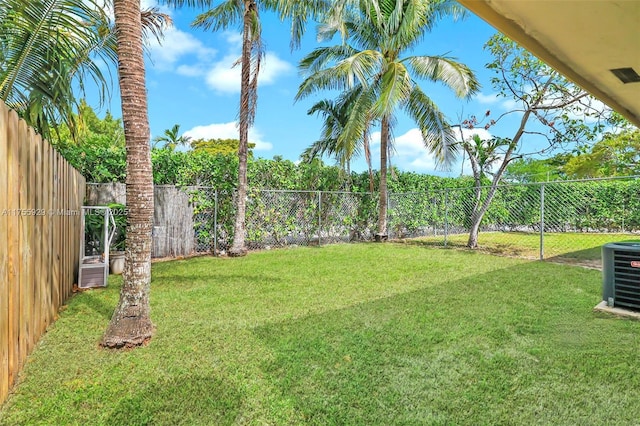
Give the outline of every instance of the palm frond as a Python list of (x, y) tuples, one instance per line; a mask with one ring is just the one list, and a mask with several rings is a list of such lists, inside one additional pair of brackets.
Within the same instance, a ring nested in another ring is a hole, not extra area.
[(380, 81), (380, 95), (373, 108), (374, 113), (379, 117), (392, 115), (398, 104), (404, 101), (410, 96), (413, 84), (407, 69), (401, 62), (393, 62), (388, 65)]
[(296, 0), (262, 0), (261, 5), (267, 10), (275, 11), (279, 16), (282, 21), (289, 19), (291, 20), (291, 37), (290, 46), (292, 50), (300, 47), (301, 41), (306, 29), (307, 23), (311, 20), (317, 19), (330, 9), (332, 5), (331, 0), (310, 0), (306, 1)]
[(49, 137), (49, 126), (55, 127), (60, 120), (65, 121), (73, 129), (73, 118), (70, 113), (76, 102), (72, 87), (76, 84), (83, 88), (86, 80), (93, 80), (101, 88), (109, 87), (109, 80), (98, 63), (116, 64), (115, 39), (110, 29), (112, 24), (101, 3), (96, 0), (39, 0), (26, 2), (21, 0), (0, 0), (0, 49), (2, 53), (2, 65), (0, 69), (0, 98), (13, 107), (45, 137)]
[(343, 152), (346, 158), (351, 158), (354, 154), (356, 147), (360, 146), (360, 142), (364, 140), (372, 120), (370, 112), (377, 98), (376, 92), (373, 87), (362, 87), (354, 88), (354, 98), (351, 102), (347, 120), (344, 125), (342, 133), (338, 136), (338, 149)]
[(422, 78), (437, 82), (442, 82), (453, 90), (458, 97), (468, 99), (479, 91), (480, 85), (474, 74), (466, 65), (462, 64), (451, 58), (440, 56), (412, 56), (404, 60), (413, 71), (418, 78)]
[(173, 23), (171, 17), (167, 14), (160, 12), (159, 8), (155, 7), (142, 10), (141, 15), (143, 34), (144, 38), (149, 38), (152, 36), (159, 42), (161, 42), (163, 35), (163, 31)]
[[(234, 25), (242, 25), (244, 12), (244, 4), (242, 0), (227, 0), (215, 7), (204, 12), (196, 17), (192, 24), (193, 27), (216, 31), (222, 29), (226, 29)], [(205, 7), (210, 5), (211, 2), (199, 1), (195, 2), (185, 1), (189, 6), (192, 3), (207, 3)], [(179, 4), (179, 2), (172, 0), (174, 3)]]
[(444, 115), (433, 101), (418, 87), (414, 88), (404, 107), (405, 111), (410, 115), (417, 124), (422, 134), (424, 144), (427, 149), (434, 154), (438, 165), (444, 169), (448, 169), (454, 162), (458, 152), (456, 137), (450, 125), (448, 124)]
[(301, 60), (299, 64), (299, 69), (305, 74), (312, 74), (322, 69), (333, 66), (336, 63), (358, 53), (359, 51), (348, 45), (343, 44), (327, 47), (322, 47), (315, 49)]
[[(302, 82), (296, 95), (295, 99), (298, 100), (320, 90), (348, 90), (358, 85), (366, 86), (373, 75), (376, 75), (379, 71), (383, 58), (379, 52), (373, 51), (363, 51), (355, 54), (339, 62), (330, 68), (320, 69), (309, 76)], [(328, 58), (323, 58), (320, 60), (325, 60)]]

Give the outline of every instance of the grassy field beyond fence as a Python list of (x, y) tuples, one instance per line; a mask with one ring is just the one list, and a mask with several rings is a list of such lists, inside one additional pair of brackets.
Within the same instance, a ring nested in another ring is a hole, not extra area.
[(106, 327), (118, 297), (120, 278), (112, 276), (108, 288), (88, 291), (74, 296), (27, 362), (18, 386), (0, 411), (0, 425), (142, 425), (309, 424), (313, 425), (478, 424), (530, 424), (633, 425), (640, 419), (640, 322), (615, 318), (592, 312), (601, 297), (601, 272), (578, 267), (417, 245), (389, 244), (340, 245), (257, 252), (241, 259), (201, 258), (153, 264), (152, 316), (158, 330), (148, 347), (116, 353), (100, 349), (97, 343)]

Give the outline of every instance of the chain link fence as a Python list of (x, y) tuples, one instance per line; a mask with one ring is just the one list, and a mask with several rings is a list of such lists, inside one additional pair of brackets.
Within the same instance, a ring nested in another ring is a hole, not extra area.
[[(580, 258), (599, 258), (599, 247), (608, 242), (635, 239), (640, 231), (640, 181), (635, 178), (580, 181), (563, 181), (535, 184), (505, 185), (498, 187), (481, 223), (478, 241), (480, 248), (502, 254), (531, 258), (547, 258), (557, 256)], [(247, 198), (246, 221), (246, 245), (251, 249), (373, 240), (377, 228), (378, 194), (338, 192), (251, 190)], [(431, 192), (389, 194), (388, 231), (390, 239), (417, 238), (420, 244), (444, 246), (466, 246), (471, 223), (471, 217), (477, 198), (475, 188), (458, 188)], [(223, 252), (230, 247), (233, 236), (235, 194), (201, 187), (187, 189), (193, 206), (197, 252)], [(489, 191), (488, 186), (480, 191), (479, 202), (483, 201)]]
[[(595, 266), (599, 263), (601, 246), (612, 241), (637, 241), (640, 237), (640, 180), (634, 178), (569, 181), (499, 186), (480, 226), (478, 240), (480, 248), (496, 253), (528, 258), (570, 260)], [(472, 214), (478, 198), (474, 187), (443, 190), (432, 194), (395, 194), (391, 197), (390, 220), (394, 237), (406, 237), (425, 236), (420, 240), (425, 244), (438, 245), (465, 246), (468, 240)], [(490, 187), (484, 187), (480, 189), (479, 203), (484, 202)]]

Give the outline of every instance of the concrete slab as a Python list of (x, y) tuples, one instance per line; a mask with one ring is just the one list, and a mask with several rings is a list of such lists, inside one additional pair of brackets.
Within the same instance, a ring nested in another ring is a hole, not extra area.
[(609, 307), (606, 301), (603, 301), (594, 307), (594, 310), (598, 312), (603, 312), (622, 317), (638, 320), (640, 320), (640, 312), (632, 311), (620, 308), (613, 307)]

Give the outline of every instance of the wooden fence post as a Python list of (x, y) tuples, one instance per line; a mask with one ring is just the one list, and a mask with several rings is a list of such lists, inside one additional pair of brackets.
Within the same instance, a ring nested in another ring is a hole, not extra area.
[(10, 384), (9, 381), (9, 354), (10, 350), (9, 333), (9, 293), (10, 289), (8, 264), (9, 260), (9, 243), (8, 232), (9, 210), (12, 206), (8, 202), (8, 188), (9, 184), (8, 165), (8, 122), (9, 118), (8, 109), (2, 104), (0, 104), (0, 402), (4, 400), (8, 394)]

